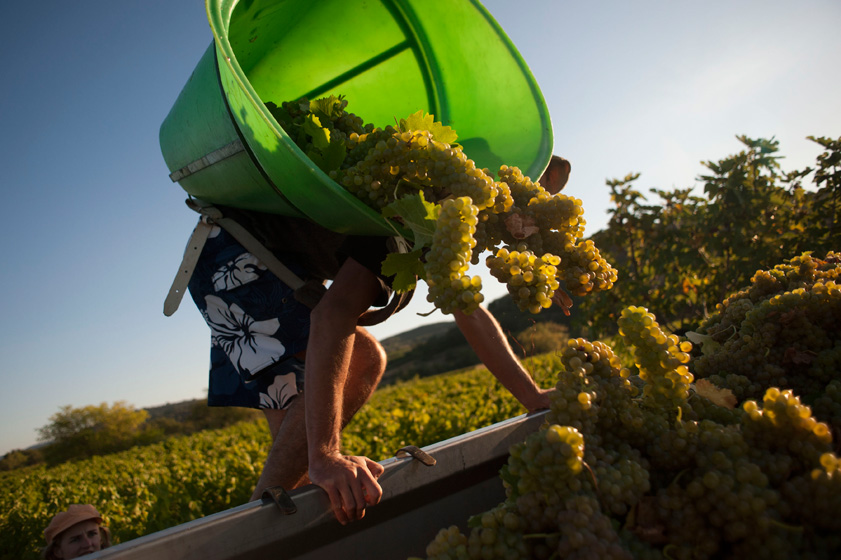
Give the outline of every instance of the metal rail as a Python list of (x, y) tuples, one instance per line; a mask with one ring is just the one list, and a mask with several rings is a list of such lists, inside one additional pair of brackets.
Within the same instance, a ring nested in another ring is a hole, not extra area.
[(468, 516), (486, 511), (506, 499), (498, 471), (507, 459), (510, 446), (523, 440), (544, 422), (545, 412), (520, 416), (428, 446), (422, 450), (436, 463), (431, 466), (407, 454), (382, 461), (385, 471), (379, 480), (384, 492), (382, 503), (368, 509), (364, 519), (344, 526), (335, 521), (325, 492), (312, 484), (289, 492), (294, 512), (285, 514), (271, 498), (253, 502), (117, 545), (90, 556), (91, 560), (97, 559), (216, 560), (241, 559), (255, 560), (343, 558), (389, 559), (425, 556), (424, 548), (441, 528), (456, 524), (464, 530)]

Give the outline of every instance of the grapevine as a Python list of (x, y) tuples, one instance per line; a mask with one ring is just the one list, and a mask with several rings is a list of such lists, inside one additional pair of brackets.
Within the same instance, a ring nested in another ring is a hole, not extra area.
[(792, 390), (811, 410), (816, 417), (829, 424), (838, 437), (841, 432), (841, 387), (837, 373), (841, 365), (841, 338), (838, 327), (841, 322), (841, 286), (838, 282), (841, 271), (841, 255), (831, 252), (821, 259), (807, 253), (791, 259), (768, 270), (757, 271), (749, 285), (725, 299), (691, 336), (702, 342), (702, 350), (694, 361), (695, 375), (734, 392), (738, 400), (761, 399), (770, 387)]
[(543, 427), (510, 449), (510, 458), (500, 474), (507, 498), (490, 511), (471, 517), (463, 534), (457, 526), (444, 529), (427, 548), (427, 559), (462, 558), (608, 558), (734, 559), (747, 558), (836, 558), (841, 547), (841, 462), (832, 449), (832, 435), (827, 424), (815, 418), (810, 410), (791, 389), (768, 388), (759, 400), (747, 400), (737, 409), (732, 393), (702, 381), (696, 384), (690, 371), (693, 344), (663, 330), (650, 312), (638, 306), (624, 309), (618, 324), (625, 342), (634, 352), (635, 372), (624, 367), (608, 345), (583, 339), (571, 339), (562, 354), (555, 393)]
[[(496, 180), (488, 169), (480, 169), (461, 149), (455, 132), (421, 111), (388, 127), (378, 128), (346, 111), (347, 99), (332, 96), (312, 101), (304, 100), (266, 105), (293, 141), (331, 178), (369, 207), (413, 230), (414, 250), (408, 258), (390, 254), (383, 264), (383, 271), (407, 268), (409, 260), (424, 260), (425, 266), (411, 269), (430, 287), (428, 300), (445, 314), (458, 310), (470, 314), (483, 300), (479, 277), (470, 278), (464, 273), (469, 264), (478, 264), (482, 252), (492, 253), (485, 262), (494, 277), (503, 282), (522, 310), (537, 313), (552, 305), (555, 292), (561, 288), (580, 296), (611, 289), (618, 276), (615, 269), (603, 259), (591, 240), (582, 241), (585, 223), (581, 200), (558, 193), (551, 194), (515, 167), (501, 166)], [(402, 278), (394, 283), (397, 291), (411, 290), (417, 283)]]

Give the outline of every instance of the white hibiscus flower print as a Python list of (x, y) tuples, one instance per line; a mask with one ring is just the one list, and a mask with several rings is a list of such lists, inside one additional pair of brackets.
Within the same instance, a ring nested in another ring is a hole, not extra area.
[(275, 318), (257, 322), (236, 304), (227, 305), (220, 297), (209, 295), (205, 297), (206, 304), (205, 319), (211, 330), (212, 341), (223, 349), (239, 372), (247, 377), (259, 371), (264, 367), (279, 360), (285, 353), (285, 345), (271, 336), (279, 329), (279, 321)]
[(267, 388), (266, 393), (260, 392), (260, 408), (283, 409), (288, 407), (291, 401), (297, 394), (296, 377), (294, 373), (285, 374), (277, 376), (271, 386)]
[(212, 278), (215, 291), (231, 290), (259, 278), (258, 270), (265, 270), (266, 268), (258, 259), (248, 252), (239, 255), (237, 258), (221, 267), (213, 274)]

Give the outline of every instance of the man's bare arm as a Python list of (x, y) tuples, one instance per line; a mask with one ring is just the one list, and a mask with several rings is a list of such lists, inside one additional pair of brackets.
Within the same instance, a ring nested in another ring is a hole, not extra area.
[(383, 472), (382, 466), (366, 457), (346, 456), (341, 453), (341, 435), (344, 398), (354, 342), (357, 318), (370, 306), (378, 293), (379, 284), (371, 272), (352, 259), (348, 259), (321, 300), (313, 311), (307, 352), (305, 396), (306, 408), (306, 430), (308, 445), (309, 479), (327, 492), (337, 518), (342, 524), (363, 518), (366, 506), (378, 503), (383, 491), (375, 479)]
[(486, 308), (481, 306), (469, 315), (456, 311), (454, 315), (456, 323), (479, 358), (489, 370), (512, 394), (527, 410), (532, 411), (548, 408), (550, 404), (548, 394), (553, 390), (539, 388), (512, 350), (498, 322)]

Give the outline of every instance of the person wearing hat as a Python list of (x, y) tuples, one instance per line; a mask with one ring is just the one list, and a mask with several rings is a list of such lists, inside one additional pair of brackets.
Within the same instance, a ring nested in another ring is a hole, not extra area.
[(111, 545), (110, 532), (107, 528), (102, 526), (103, 519), (97, 510), (91, 505), (73, 504), (65, 511), (59, 513), (54, 516), (44, 531), (47, 544), (42, 553), (42, 557), (47, 560), (65, 560), (80, 557), (107, 548)]

